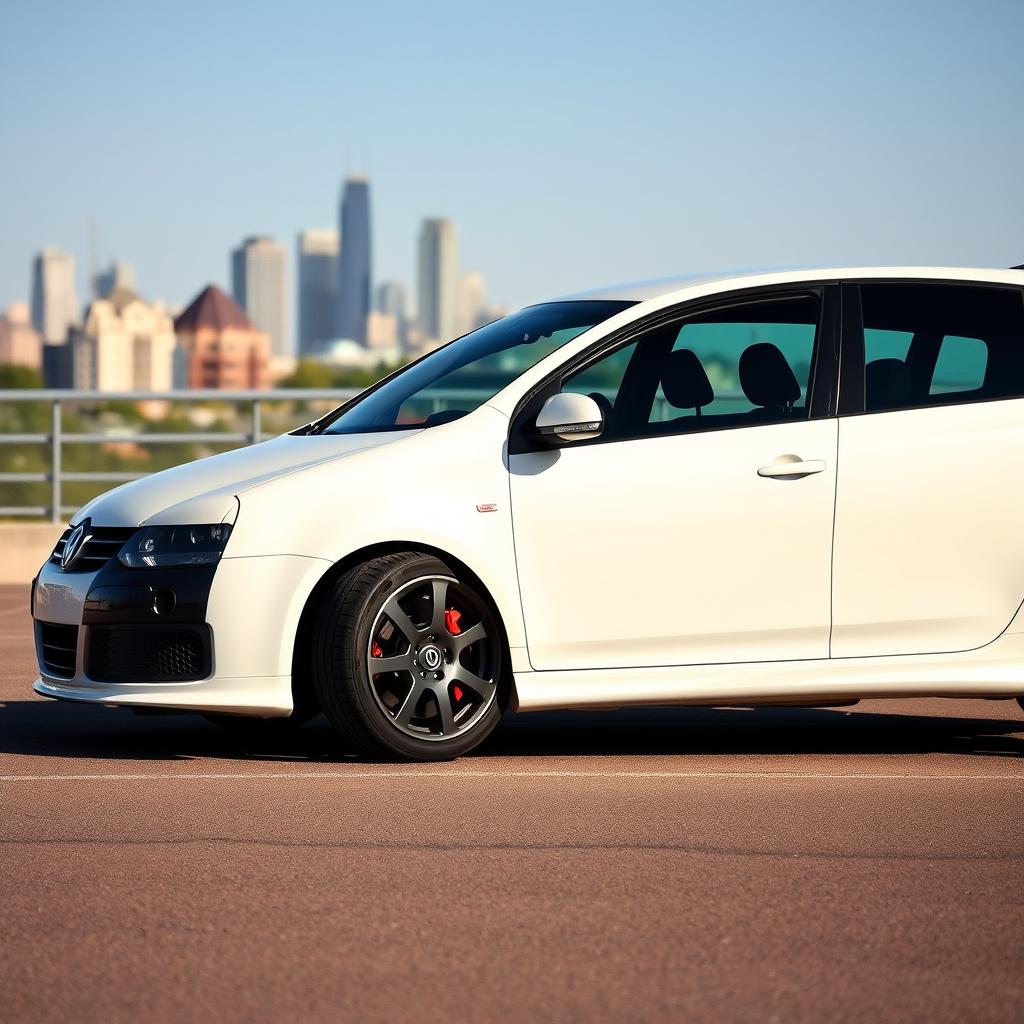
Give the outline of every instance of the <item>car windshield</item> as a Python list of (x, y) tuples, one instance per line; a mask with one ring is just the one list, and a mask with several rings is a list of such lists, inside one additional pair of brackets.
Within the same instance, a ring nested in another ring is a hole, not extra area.
[(479, 407), (536, 363), (582, 333), (633, 304), (625, 301), (582, 300), (539, 304), (493, 322), (436, 350), (314, 425), (310, 433), (348, 434), (430, 427), (459, 418)]

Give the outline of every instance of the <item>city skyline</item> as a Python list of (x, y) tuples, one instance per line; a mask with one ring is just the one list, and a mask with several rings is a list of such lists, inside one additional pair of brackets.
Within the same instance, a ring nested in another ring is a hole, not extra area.
[[(348, 339), (363, 347), (403, 353), (442, 343), (506, 311), (506, 306), (485, 306), (487, 284), (480, 271), (460, 268), (457, 231), (451, 217), (422, 217), (416, 239), (415, 308), (410, 307), (406, 283), (391, 279), (376, 285), (373, 279), (371, 183), (365, 174), (343, 178), (339, 214), (340, 229), (308, 228), (296, 232), (293, 268), (285, 245), (264, 234), (250, 234), (228, 252), (230, 294), (260, 330), (271, 338), (271, 354), (276, 360), (326, 356), (333, 343)], [(89, 274), (90, 299), (79, 308), (68, 283), (74, 280), (74, 254), (46, 246), (33, 259), (32, 303), (40, 324), (46, 316), (65, 325), (62, 337), (59, 327), (51, 327), (50, 345), (61, 345), (69, 336), (67, 329), (88, 317), (90, 303), (116, 290), (134, 290), (136, 277), (133, 264), (117, 259)], [(347, 223), (352, 241), (346, 260), (342, 241)], [(63, 369), (54, 375), (64, 380), (70, 372)], [(90, 266), (95, 269), (97, 255), (93, 251)], [(182, 307), (164, 303), (171, 311)]]
[[(285, 17), (243, 17), (227, 8), (202, 9), (202, 33), (180, 34), (189, 10), (152, 8), (128, 18), (101, 0), (92, 6), (4, 5), (0, 29), (10, 42), (0, 73), (0, 96), (18, 155), (0, 167), (4, 246), (0, 247), (0, 308), (27, 297), (26, 267), (41, 245), (57, 245), (76, 254), (78, 294), (88, 295), (91, 217), (96, 223), (98, 265), (128, 258), (149, 293), (181, 306), (204, 280), (227, 286), (224, 252), (255, 230), (287, 243), (304, 226), (331, 227), (340, 174), (364, 170), (374, 180), (374, 277), (415, 281), (415, 234), (421, 214), (437, 210), (457, 218), (467, 266), (484, 267), (501, 300), (514, 306), (599, 283), (733, 267), (900, 263), (1021, 264), (1024, 216), (1016, 177), (1024, 156), (1015, 107), (1023, 77), (1016, 44), (1024, 27), (1024, 5), (988, 0), (973, 6), (865, 3), (694, 6), (641, 3), (625, 26), (586, 15), (578, 3), (545, 8), (530, 2), (498, 31), (441, 3), (427, 22), (401, 3), (384, 10), (303, 3)], [(627, 80), (607, 73), (627, 50), (645, 54)], [(134, 126), (121, 136), (99, 127), (103, 110)], [(366, 39), (337, 61), (337, 39)], [(520, 57), (525, 51), (545, 74), (525, 74)]]
[[(417, 310), (410, 310), (405, 283), (389, 279), (374, 287), (370, 259), (372, 240), (369, 179), (349, 177), (344, 180), (340, 216), (343, 229), (305, 229), (296, 235), (294, 284), (296, 333), (293, 348), (289, 312), (290, 279), (286, 246), (265, 235), (250, 235), (228, 253), (233, 302), (214, 284), (207, 285), (172, 326), (174, 310), (158, 299), (150, 304), (136, 293), (134, 266), (121, 260), (90, 273), (91, 299), (78, 311), (73, 291), (74, 255), (55, 248), (40, 249), (32, 264), (32, 305), (38, 325), (49, 333), (19, 326), (18, 304), (11, 306), (0, 327), (7, 360), (39, 368), (48, 386), (122, 390), (130, 386), (162, 390), (197, 377), (197, 353), (218, 354), (219, 336), (175, 338), (178, 322), (187, 324), (199, 301), (206, 313), (230, 320), (242, 318), (267, 341), (267, 372), (278, 379), (288, 374), (298, 358), (314, 358), (332, 365), (372, 365), (373, 359), (393, 363), (427, 350), (502, 314), (503, 310), (486, 307), (486, 282), (480, 271), (460, 271), (457, 234), (451, 218), (423, 217), (417, 243)], [(355, 239), (347, 264), (341, 257), (344, 226)], [(347, 283), (351, 309), (346, 313), (340, 300)], [(337, 321), (347, 314), (348, 326)]]

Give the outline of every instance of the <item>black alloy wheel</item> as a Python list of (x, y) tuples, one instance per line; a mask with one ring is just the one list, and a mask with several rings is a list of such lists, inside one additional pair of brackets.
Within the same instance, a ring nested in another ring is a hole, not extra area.
[(503, 640), (490, 604), (473, 586), (432, 555), (411, 552), (381, 557), (357, 567), (338, 580), (322, 608), (315, 635), (314, 680), (322, 708), (334, 727), (357, 751), (368, 755), (438, 761), (461, 755), (485, 739), (500, 719), (499, 684), (504, 661)]

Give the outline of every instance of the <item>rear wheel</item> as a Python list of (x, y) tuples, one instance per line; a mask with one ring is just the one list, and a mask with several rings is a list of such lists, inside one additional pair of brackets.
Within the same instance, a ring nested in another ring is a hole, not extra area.
[(339, 578), (321, 610), (314, 637), (313, 676), (319, 702), (332, 725), (357, 751), (369, 756), (418, 760), (446, 760), (462, 755), (484, 740), (500, 720), (498, 686), (503, 666), (503, 645), (497, 622), (487, 602), (474, 586), (432, 555), (412, 552), (375, 558)]

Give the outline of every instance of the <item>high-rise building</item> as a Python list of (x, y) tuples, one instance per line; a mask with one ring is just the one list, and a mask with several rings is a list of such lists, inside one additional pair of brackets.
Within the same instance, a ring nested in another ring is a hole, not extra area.
[(462, 335), (474, 330), (485, 322), (486, 298), (486, 282), (482, 275), (475, 271), (467, 271), (459, 278), (457, 309), (457, 334)]
[(173, 323), (178, 345), (176, 353), (175, 386), (193, 388), (250, 389), (266, 389), (270, 382), (270, 342), (268, 334), (257, 329), (239, 305), (214, 285), (208, 285)]
[(380, 284), (376, 291), (375, 311), (394, 318), (396, 333), (396, 342), (402, 347), (406, 347), (409, 319), (408, 302), (406, 288), (400, 281), (385, 281)]
[(117, 287), (104, 298), (95, 300), (89, 305), (82, 326), (71, 328), (69, 344), (71, 348), (72, 387), (108, 391), (135, 390), (167, 391), (172, 387), (174, 350), (176, 343), (172, 319), (162, 302), (146, 303), (131, 288)]
[(391, 314), (373, 310), (367, 317), (367, 347), (375, 349), (399, 350), (398, 327), (395, 317)]
[(298, 313), (298, 354), (302, 356), (318, 354), (335, 335), (339, 269), (339, 233), (333, 229), (306, 230), (299, 235), (297, 243)]
[(363, 176), (349, 176), (344, 184), (340, 210), (340, 225), (341, 247), (339, 263), (337, 316), (335, 326), (335, 337), (353, 339), (364, 345), (366, 341), (366, 319), (371, 307), (372, 271), (372, 248), (369, 181)]
[(286, 254), (284, 246), (267, 237), (254, 236), (246, 239), (231, 255), (232, 290), (235, 301), (242, 307), (253, 324), (270, 337), (272, 356), (287, 357), (293, 355), (287, 309), (286, 270)]
[(457, 239), (454, 224), (447, 218), (427, 218), (422, 223), (419, 237), (418, 282), (418, 322), (425, 339), (429, 341), (446, 342), (456, 336), (456, 313), (458, 282), (458, 262)]
[(68, 328), (78, 321), (78, 303), (75, 287), (75, 269), (73, 255), (60, 249), (48, 247), (41, 250), (35, 258), (33, 265), (31, 300), (32, 323), (45, 343), (62, 344), (66, 341)]
[(401, 282), (392, 280), (382, 282), (377, 288), (375, 307), (377, 311), (395, 316), (398, 319), (404, 319), (407, 315), (407, 295), (405, 287)]
[(96, 273), (93, 285), (95, 298), (103, 298), (118, 288), (133, 290), (135, 286), (135, 272), (130, 264), (123, 262), (114, 262), (106, 270)]
[(0, 365), (7, 364), (21, 365), (36, 369), (41, 369), (42, 359), (42, 345), (40, 335), (31, 325), (29, 306), (24, 301), (11, 305), (4, 314), (0, 316)]

